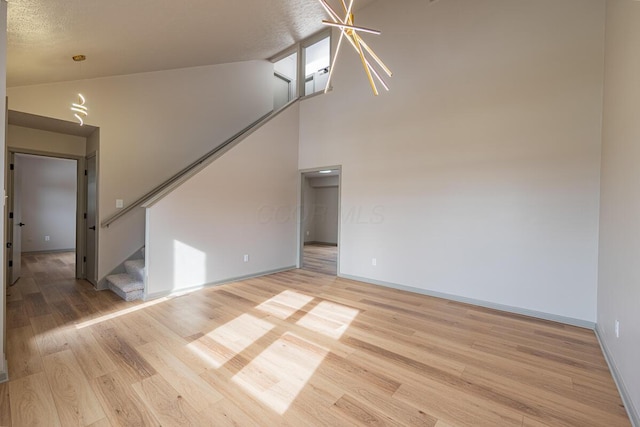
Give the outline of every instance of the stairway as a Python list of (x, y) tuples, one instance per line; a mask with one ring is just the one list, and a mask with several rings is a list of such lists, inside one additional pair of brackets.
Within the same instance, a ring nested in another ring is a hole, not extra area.
[(143, 257), (143, 258), (125, 261), (124, 266), (126, 273), (116, 274), (110, 275), (106, 277), (108, 288), (126, 301), (130, 301), (142, 298), (144, 293), (144, 271), (145, 267), (144, 252), (144, 247), (140, 251)]

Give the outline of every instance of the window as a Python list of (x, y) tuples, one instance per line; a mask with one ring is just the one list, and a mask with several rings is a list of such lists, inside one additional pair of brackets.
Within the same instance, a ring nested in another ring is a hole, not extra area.
[(329, 76), (331, 57), (331, 31), (322, 31), (289, 48), (270, 59), (274, 67), (273, 88), (274, 110), (278, 110), (298, 96), (308, 96), (323, 91), (326, 87)]
[(305, 84), (304, 85), (304, 95), (309, 95), (324, 90), (326, 86), (329, 74), (331, 49), (330, 42), (330, 35), (327, 35), (320, 40), (308, 46), (303, 48)]
[(295, 52), (275, 62), (274, 63), (274, 110), (279, 109), (297, 96), (297, 85), (298, 63), (298, 53)]

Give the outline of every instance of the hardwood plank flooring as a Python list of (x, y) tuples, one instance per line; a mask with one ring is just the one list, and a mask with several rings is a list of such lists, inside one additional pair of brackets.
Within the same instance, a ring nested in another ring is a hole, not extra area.
[(209, 426), (349, 426), (358, 425), (456, 427), (463, 426), (631, 426), (593, 331), (338, 278), (325, 269), (336, 247), (313, 247), (317, 257), (311, 269), (295, 270), (211, 288), (178, 297), (146, 302), (124, 302), (107, 291), (97, 292), (86, 282), (73, 279), (73, 254), (40, 254), (23, 256), (23, 277), (11, 288), (7, 304), (9, 383), (0, 384), (0, 426)]
[(337, 246), (318, 244), (305, 244), (303, 250), (303, 269), (319, 273), (335, 276), (337, 275), (337, 256), (338, 250)]

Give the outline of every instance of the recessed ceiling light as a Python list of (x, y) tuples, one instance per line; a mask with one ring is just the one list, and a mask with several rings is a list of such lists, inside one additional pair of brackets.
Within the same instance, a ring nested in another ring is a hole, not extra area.
[(327, 174), (332, 172), (332, 170), (323, 170), (318, 172), (321, 174)]

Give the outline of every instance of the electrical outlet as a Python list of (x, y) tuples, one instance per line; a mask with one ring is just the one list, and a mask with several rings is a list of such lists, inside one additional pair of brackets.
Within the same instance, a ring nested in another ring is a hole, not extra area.
[(619, 338), (620, 336), (620, 323), (617, 319), (615, 322), (615, 332), (616, 338)]
[(249, 262), (249, 255), (247, 254), (245, 254), (243, 258), (243, 259), (245, 263), (248, 262)]
[(372, 266), (377, 266), (377, 260), (376, 258), (372, 258), (372, 262), (371, 260)]
[(44, 240), (46, 241), (50, 241), (50, 236), (46, 235), (48, 236), (44, 236)]
[(121, 209), (119, 208), (123, 208), (124, 202), (123, 204), (123, 199), (116, 199), (116, 208)]

